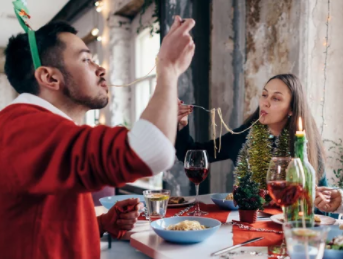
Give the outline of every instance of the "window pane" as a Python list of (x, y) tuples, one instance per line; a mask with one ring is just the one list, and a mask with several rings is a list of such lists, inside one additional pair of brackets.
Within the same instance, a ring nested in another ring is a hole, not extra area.
[[(160, 45), (160, 35), (155, 33), (151, 36), (150, 32), (150, 28), (147, 28), (139, 34), (136, 40), (136, 78), (142, 77), (148, 74), (150, 70), (154, 67), (155, 63), (155, 59), (159, 51)], [(151, 74), (155, 74), (156, 73), (155, 69)]]
[(99, 110), (91, 110), (87, 112), (85, 116), (85, 124), (88, 125), (93, 126), (93, 127), (97, 125), (98, 124), (99, 116), (99, 112), (100, 114)]
[(137, 83), (135, 87), (135, 101), (136, 99), (135, 106), (135, 112), (136, 118), (135, 118), (137, 121), (146, 107), (149, 101), (150, 97), (149, 81), (148, 80), (144, 80), (144, 81)]

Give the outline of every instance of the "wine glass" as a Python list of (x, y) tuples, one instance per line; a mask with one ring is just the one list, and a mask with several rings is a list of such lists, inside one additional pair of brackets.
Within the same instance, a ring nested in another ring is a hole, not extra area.
[[(299, 158), (281, 157), (272, 157), (269, 166), (266, 179), (267, 181), (267, 186), (269, 194), (273, 200), (276, 204), (282, 207), (284, 216), (284, 222), (288, 221), (287, 220), (287, 214), (286, 207), (290, 206), (296, 203), (302, 195), (304, 184), (304, 179), (301, 162)], [(279, 246), (272, 247), (276, 251), (280, 251), (280, 255), (282, 256), (286, 255), (286, 250), (285, 241), (283, 238), (283, 243)]]
[(184, 166), (186, 174), (190, 181), (194, 183), (195, 184), (196, 194), (196, 202), (194, 211), (188, 213), (188, 215), (197, 216), (207, 215), (209, 213), (200, 210), (198, 199), (199, 187), (200, 183), (205, 180), (208, 174), (208, 155), (206, 150), (188, 150), (186, 154), (184, 162)]
[(271, 197), (275, 203), (283, 208), (284, 214), (284, 220), (287, 221), (287, 216), (285, 213), (285, 207), (290, 206), (297, 202), (302, 195), (304, 184), (304, 177), (301, 162), (299, 158), (279, 157), (273, 157), (270, 162), (269, 169), (267, 175), (267, 183), (268, 191)]

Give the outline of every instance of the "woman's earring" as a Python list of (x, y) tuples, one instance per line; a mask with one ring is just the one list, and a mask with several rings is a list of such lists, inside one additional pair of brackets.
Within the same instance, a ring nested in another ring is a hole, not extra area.
[(291, 118), (292, 115), (289, 114), (288, 117), (288, 119)]

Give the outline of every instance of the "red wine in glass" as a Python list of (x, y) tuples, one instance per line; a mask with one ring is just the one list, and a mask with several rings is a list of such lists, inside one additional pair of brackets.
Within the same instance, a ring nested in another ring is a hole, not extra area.
[[(301, 162), (299, 158), (281, 157), (272, 157), (269, 166), (266, 178), (267, 186), (269, 193), (271, 197), (275, 203), (283, 208), (284, 220), (286, 223), (287, 219), (286, 208), (294, 204), (303, 194), (304, 180), (301, 167)], [(277, 258), (288, 258), (286, 251), (285, 239), (280, 246), (276, 245), (273, 249), (278, 249), (280, 252)]]
[(208, 213), (209, 212), (202, 211), (200, 210), (199, 201), (198, 203), (199, 185), (200, 183), (205, 180), (208, 174), (208, 155), (206, 150), (188, 150), (185, 157), (184, 164), (185, 171), (188, 178), (195, 184), (196, 196), (196, 203), (194, 211), (188, 213), (188, 215), (194, 216), (198, 216), (207, 215)]
[(191, 167), (189, 168), (185, 168), (185, 170), (186, 174), (190, 181), (194, 183), (195, 184), (199, 184), (207, 178), (208, 173), (208, 169), (204, 168), (199, 168)]
[(290, 206), (296, 202), (301, 196), (303, 192), (303, 189), (301, 184), (300, 183), (296, 183), (288, 182), (284, 180), (280, 180), (278, 181), (271, 181), (267, 182), (267, 185), (269, 193), (271, 197), (276, 203), (277, 205), (282, 206)]

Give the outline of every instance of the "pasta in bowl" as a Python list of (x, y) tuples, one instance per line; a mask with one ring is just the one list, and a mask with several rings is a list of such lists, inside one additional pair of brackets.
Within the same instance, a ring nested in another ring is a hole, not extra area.
[(220, 221), (214, 219), (201, 217), (174, 217), (170, 218), (166, 218), (155, 221), (150, 224), (155, 233), (162, 238), (167, 241), (175, 243), (183, 243), (185, 244), (190, 243), (195, 243), (202, 242), (213, 234), (218, 230), (221, 225)]
[(184, 231), (201, 230), (206, 229), (207, 227), (203, 225), (199, 224), (201, 223), (197, 221), (188, 220), (184, 220), (174, 225), (171, 225), (166, 228), (167, 230)]

